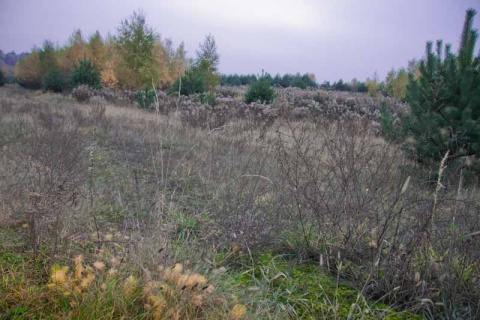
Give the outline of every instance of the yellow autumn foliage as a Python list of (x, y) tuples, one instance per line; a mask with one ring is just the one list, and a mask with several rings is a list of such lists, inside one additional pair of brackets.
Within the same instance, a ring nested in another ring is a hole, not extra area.
[(42, 87), (42, 83), (43, 72), (38, 49), (34, 51), (22, 61), (17, 62), (15, 76), (18, 80), (20, 84), (33, 89), (38, 89)]

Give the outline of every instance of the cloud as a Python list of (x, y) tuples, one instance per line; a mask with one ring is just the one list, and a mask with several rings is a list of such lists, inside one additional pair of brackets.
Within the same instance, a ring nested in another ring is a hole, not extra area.
[(170, 10), (181, 11), (193, 18), (205, 21), (214, 21), (220, 24), (229, 24), (230, 26), (245, 27), (267, 27), (279, 29), (303, 31), (318, 26), (318, 21), (321, 21), (320, 17), (320, 13), (312, 2), (308, 1), (280, 0), (253, 0), (231, 1), (205, 0), (190, 1), (186, 0), (179, 0), (171, 4), (165, 4)]

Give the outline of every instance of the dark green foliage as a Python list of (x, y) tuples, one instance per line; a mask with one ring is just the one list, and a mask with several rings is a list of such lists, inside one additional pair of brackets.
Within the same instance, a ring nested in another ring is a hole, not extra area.
[(360, 81), (354, 78), (351, 82), (344, 82), (341, 78), (338, 82), (334, 82), (332, 85), (329, 81), (324, 81), (320, 86), (321, 89), (328, 90), (342, 91), (351, 92), (362, 92), (366, 93), (368, 90), (368, 88), (365, 82)]
[[(450, 45), (443, 47), (442, 42), (437, 40), (436, 52), (433, 51), (431, 42), (427, 43), (426, 56), (420, 63), (420, 77), (416, 80), (411, 73), (406, 100), (410, 106), (410, 112), (402, 120), (403, 131), (413, 142), (411, 146), (420, 160), (431, 160), (438, 161), (450, 150), (450, 161), (465, 156), (480, 156), (480, 56), (474, 57), (474, 49), (477, 38), (477, 31), (472, 29), (472, 24), (475, 11), (471, 8), (467, 13), (458, 56), (451, 52)], [(384, 131), (390, 130), (387, 126)]]
[(78, 65), (76, 65), (70, 76), (70, 81), (73, 88), (83, 84), (95, 89), (100, 89), (100, 74), (96, 68), (93, 64), (91, 60), (85, 58), (80, 60)]
[(282, 82), (282, 78), (280, 74), (276, 74), (274, 78), (273, 77), (272, 85), (279, 87), (280, 87)]
[(0, 69), (0, 87), (5, 85), (6, 81), (6, 78), (5, 77), (2, 69)]
[(342, 79), (338, 80), (340, 81), (334, 83), (333, 85), (333, 89), (339, 91), (350, 91), (350, 89), (348, 85), (344, 83)]
[(308, 87), (316, 88), (317, 86), (317, 84), (315, 78), (313, 74), (305, 74), (301, 76), (301, 79), (305, 86), (305, 87), (309, 88)]
[(213, 106), (217, 105), (216, 104), (216, 99), (215, 95), (214, 95), (210, 93), (202, 93), (200, 97), (200, 102), (203, 104), (207, 104)]
[(220, 85), (223, 86), (232, 86), (249, 85), (253, 82), (257, 80), (257, 78), (254, 74), (250, 75), (245, 75), (231, 74), (229, 75), (221, 75), (220, 78)]
[(56, 69), (57, 68), (52, 68), (46, 72), (42, 80), (42, 85), (45, 90), (56, 92), (62, 92), (65, 87), (66, 86), (64, 77), (61, 72)]
[(395, 119), (389, 111), (386, 106), (385, 102), (383, 102), (381, 108), (379, 119), (382, 131), (386, 140), (394, 142), (399, 141), (402, 137), (403, 139), (402, 132), (396, 129), (398, 128), (395, 125)]
[(331, 89), (331, 85), (330, 81), (325, 81), (320, 85), (320, 89), (321, 88), (325, 90), (329, 90)]
[(249, 89), (245, 95), (245, 102), (248, 103), (256, 102), (267, 103), (272, 103), (275, 97), (275, 92), (271, 86), (271, 82), (267, 78), (263, 77), (258, 80), (259, 81), (254, 82), (250, 85)]
[(365, 82), (360, 81), (355, 78), (350, 82), (345, 85), (348, 86), (348, 91), (357, 92), (365, 92), (365, 94), (368, 90), (368, 88)]
[(285, 87), (290, 87), (293, 82), (294, 78), (294, 76), (290, 74), (285, 74), (282, 78), (280, 84), (278, 84), (282, 87), (287, 88)]
[(315, 80), (313, 75), (307, 74), (302, 75), (298, 73), (294, 75), (292, 74), (285, 74), (282, 78), (278, 73), (272, 80), (272, 85), (279, 87), (296, 87), (304, 89), (310, 87), (316, 88), (317, 84)]
[(54, 69), (57, 69), (57, 65), (56, 54), (54, 45), (51, 41), (47, 40), (45, 40), (43, 44), (43, 46), (41, 50), (39, 50), (39, 58), (40, 60), (42, 73), (45, 75), (45, 74)]
[(305, 89), (307, 88), (307, 84), (304, 82), (302, 78), (297, 77), (297, 79), (296, 77), (292, 83), (292, 87), (296, 87), (298, 88)]
[(16, 83), (16, 79), (15, 79), (14, 75), (6, 75), (5, 77), (7, 85), (8, 84), (12, 84)]
[[(271, 84), (276, 87), (298, 87), (304, 89), (310, 87), (316, 88), (317, 84), (312, 74), (306, 74), (302, 75), (298, 73), (294, 75), (290, 74), (286, 74), (282, 77), (279, 73), (274, 77), (267, 73), (263, 77), (270, 81)], [(254, 82), (258, 80), (257, 76), (253, 75), (241, 75), (236, 74), (232, 75), (220, 75), (220, 85), (226, 86), (230, 86), (249, 85)]]
[(191, 67), (185, 71), (185, 73), (181, 80), (177, 79), (169, 91), (169, 94), (176, 95), (179, 91), (179, 85), (180, 87), (180, 95), (190, 95), (198, 93), (203, 93), (207, 91), (207, 87), (205, 78), (202, 72), (195, 67)]
[(155, 101), (155, 93), (153, 89), (145, 86), (144, 90), (138, 90), (135, 96), (136, 101), (140, 107), (140, 108), (147, 109), (151, 109)]

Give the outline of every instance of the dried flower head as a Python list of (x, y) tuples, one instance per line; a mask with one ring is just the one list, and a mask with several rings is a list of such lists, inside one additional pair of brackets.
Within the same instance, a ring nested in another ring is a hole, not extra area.
[(112, 268), (108, 270), (107, 273), (108, 277), (112, 277), (116, 275), (117, 273), (118, 275), (118, 270), (114, 268)]
[(183, 271), (183, 265), (179, 263), (178, 263), (173, 267), (172, 272), (175, 274), (181, 274)]
[(190, 287), (195, 286), (202, 286), (206, 284), (207, 282), (206, 278), (203, 276), (199, 274), (193, 273), (195, 274), (190, 275), (186, 284)]
[(58, 284), (62, 284), (66, 282), (68, 278), (67, 279), (68, 266), (61, 267), (57, 266), (54, 266), (52, 269), (51, 279), (53, 283)]
[(203, 296), (199, 294), (198, 294), (191, 296), (191, 302), (194, 306), (199, 307), (203, 304)]
[(212, 285), (210, 285), (206, 287), (204, 291), (209, 294), (213, 293), (215, 291), (215, 287)]
[(242, 304), (235, 304), (231, 311), (230, 312), (230, 319), (235, 320), (243, 319), (245, 317), (246, 313), (246, 306)]
[(164, 279), (168, 281), (175, 282), (181, 275), (183, 271), (183, 267), (182, 264), (178, 263), (172, 268), (169, 268), (165, 269), (164, 274)]
[(148, 295), (153, 293), (156, 290), (161, 289), (164, 285), (162, 282), (158, 281), (148, 281), (145, 285), (143, 289), (143, 292), (144, 296), (148, 296)]
[(121, 259), (117, 257), (112, 257), (114, 258), (110, 259), (110, 263), (112, 267), (118, 267), (120, 265), (121, 261)]
[(122, 286), (122, 291), (126, 297), (128, 297), (132, 295), (135, 291), (137, 288), (138, 284), (138, 280), (135, 276), (131, 275), (126, 279), (125, 280)]
[(93, 263), (94, 268), (100, 271), (104, 269), (105, 268), (105, 264), (104, 263), (100, 261), (97, 261)]
[(84, 289), (88, 288), (95, 278), (95, 275), (91, 273), (90, 273), (84, 278), (83, 278), (80, 284), (80, 286), (83, 290)]
[(74, 276), (75, 280), (80, 280), (85, 269), (84, 268), (83, 263), (84, 259), (82, 255), (79, 255), (74, 258)]
[(151, 307), (154, 310), (153, 315), (155, 319), (160, 319), (162, 316), (164, 311), (165, 311), (167, 304), (164, 298), (160, 296), (156, 295), (149, 295), (147, 298), (148, 303)]

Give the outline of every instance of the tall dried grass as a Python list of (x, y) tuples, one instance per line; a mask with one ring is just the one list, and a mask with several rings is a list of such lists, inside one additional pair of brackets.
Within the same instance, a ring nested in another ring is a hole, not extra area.
[[(25, 253), (32, 249), (40, 257), (46, 256), (63, 266), (78, 252), (90, 257), (107, 252), (129, 267), (120, 276), (126, 278), (133, 273), (147, 277), (161, 264), (168, 267), (188, 260), (194, 274), (206, 274), (226, 265), (239, 272), (237, 282), (220, 280), (215, 285), (220, 292), (239, 295), (217, 311), (208, 311), (205, 318), (244, 313), (244, 303), (252, 317), (294, 317), (299, 314), (312, 315), (318, 302), (310, 304), (295, 295), (274, 289), (272, 285), (284, 278), (291, 291), (295, 285), (297, 268), (307, 262), (335, 275), (337, 284), (347, 279), (356, 286), (359, 302), (368, 297), (378, 304), (385, 302), (396, 308), (436, 316), (478, 317), (479, 258), (475, 237), (479, 228), (477, 187), (438, 180), (431, 182), (424, 170), (405, 158), (401, 150), (377, 137), (369, 117), (347, 116), (327, 118), (320, 113), (317, 121), (305, 121), (290, 114), (291, 100), (305, 101), (305, 97), (294, 98), (296, 91), (289, 92), (272, 107), (254, 105), (243, 110), (240, 102), (229, 102), (228, 117), (208, 118), (207, 124), (194, 117), (187, 122), (183, 110), (154, 113), (124, 106), (112, 105), (103, 100), (82, 104), (61, 96), (31, 92), (8, 87), (0, 89), (0, 209), (2, 224), (22, 239), (7, 250)], [(261, 275), (267, 269), (257, 266), (257, 255), (265, 252), (294, 255), (288, 266), (292, 276)], [(326, 314), (340, 317), (338, 296), (327, 305)], [(246, 275), (261, 288), (256, 292), (239, 284)], [(359, 97), (345, 98), (343, 105), (356, 109)], [(163, 303), (157, 299), (145, 302), (152, 310)], [(365, 303), (362, 308), (349, 310), (355, 315), (364, 313), (369, 304)], [(299, 93), (318, 100), (318, 92)], [(334, 97), (335, 104), (342, 104), (341, 97)], [(276, 303), (286, 309), (271, 307)]]

